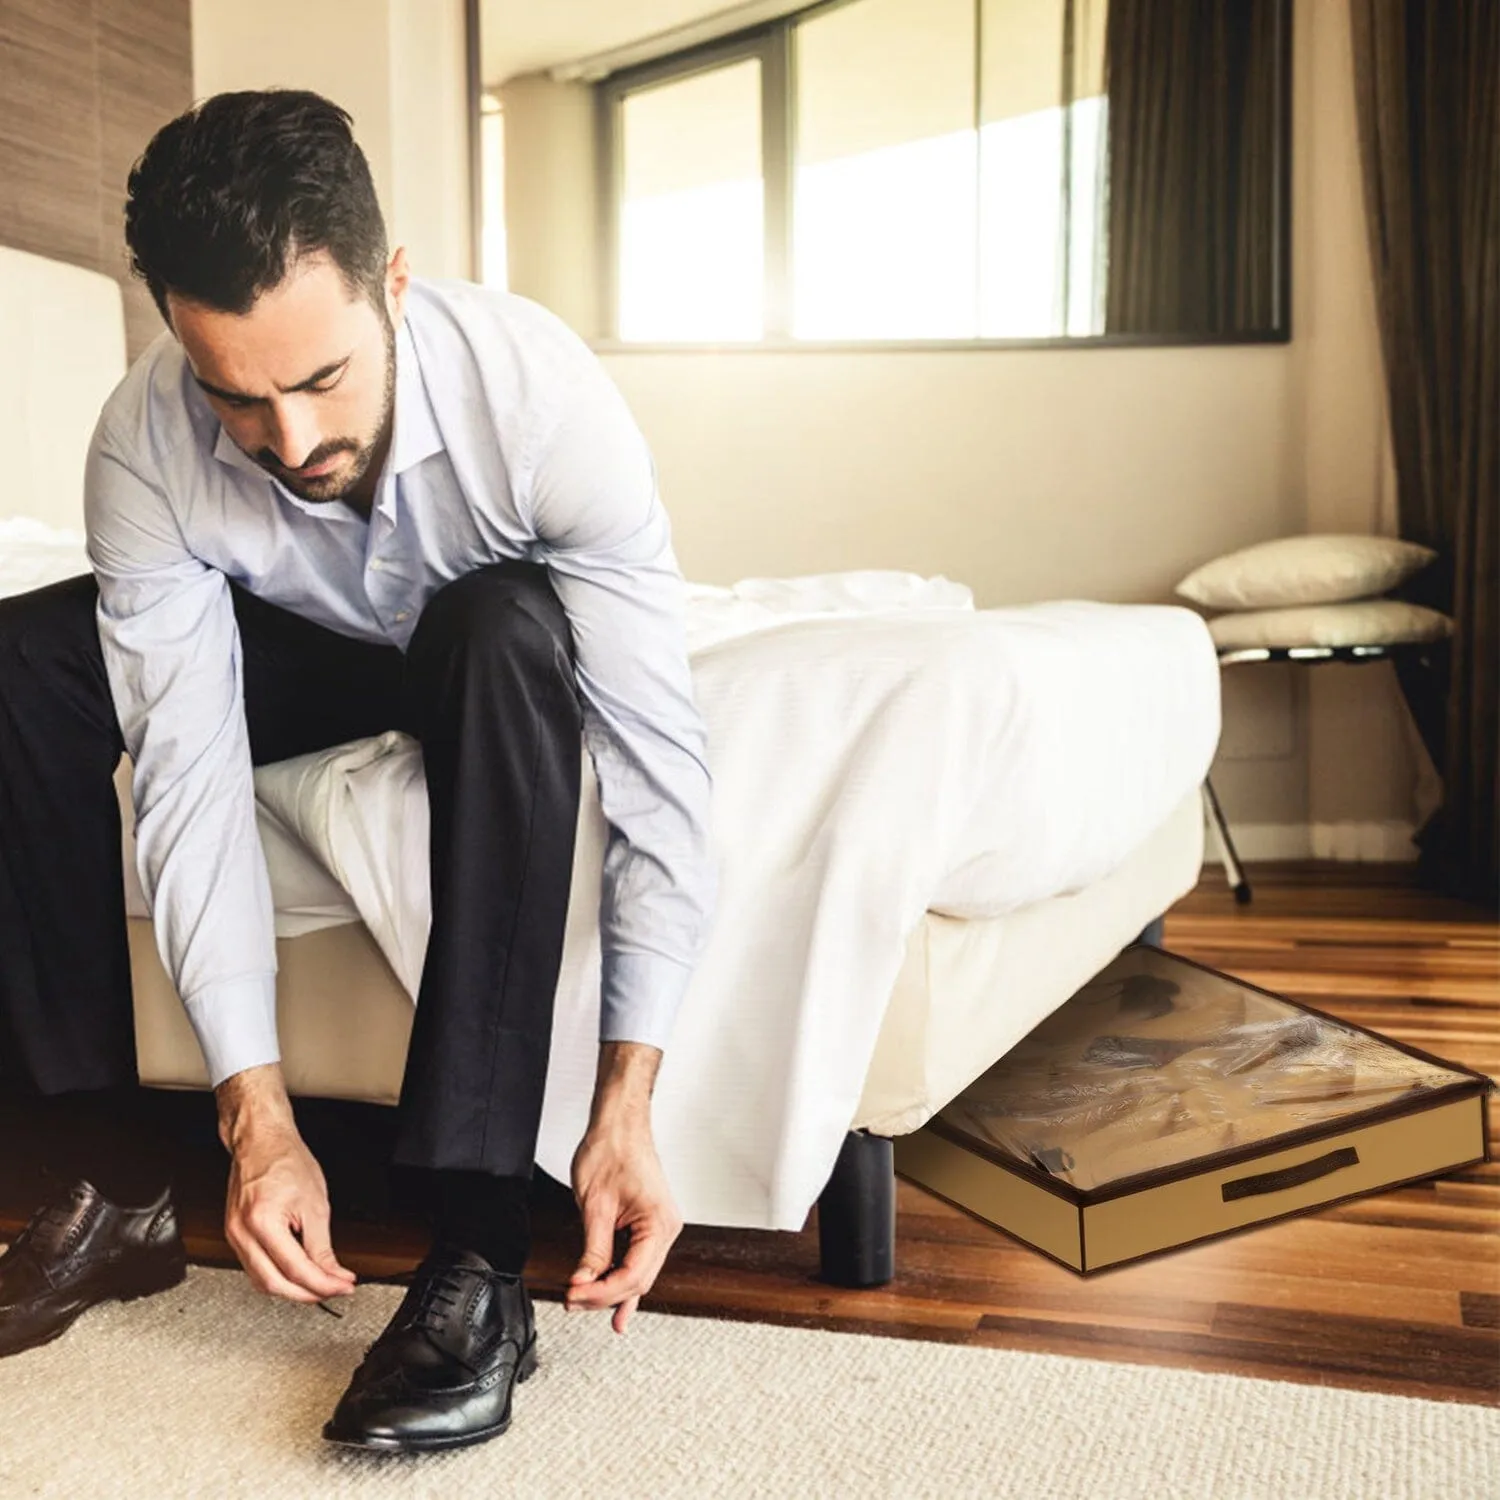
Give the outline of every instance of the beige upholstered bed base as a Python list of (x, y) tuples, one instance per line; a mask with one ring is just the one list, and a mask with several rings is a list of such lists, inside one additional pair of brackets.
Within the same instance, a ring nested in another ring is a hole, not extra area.
[[(1124, 864), (1095, 885), (995, 919), (962, 921), (929, 913), (912, 935), (892, 994), (855, 1125), (886, 1135), (913, 1131), (1088, 980), (1146, 925), (1195, 884), (1201, 863), (1204, 834), (1199, 792), (1195, 788), (1166, 822)], [(296, 1095), (396, 1102), (414, 1009), (363, 923), (349, 923), (279, 942), (278, 1022), (288, 1087)], [(140, 1078), (150, 1085), (203, 1088), (207, 1079), (193, 1033), (159, 959), (149, 922), (130, 920)]]

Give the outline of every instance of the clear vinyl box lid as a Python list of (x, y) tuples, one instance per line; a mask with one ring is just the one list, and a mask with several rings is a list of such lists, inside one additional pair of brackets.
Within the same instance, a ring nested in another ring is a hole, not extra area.
[(937, 1116), (943, 1127), (1083, 1191), (1095, 1189), (1141, 1174), (1182, 1167), (1200, 1158), (1261, 1143), (1310, 1126), (1330, 1126), (1413, 1096), (1473, 1080), (1473, 1075), (1409, 1053), (1377, 1037), (1150, 946), (1134, 945), (1123, 953), (946, 1107)]

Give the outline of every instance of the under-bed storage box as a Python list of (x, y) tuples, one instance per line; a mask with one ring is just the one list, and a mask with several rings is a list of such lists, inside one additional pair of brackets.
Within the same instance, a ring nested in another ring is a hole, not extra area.
[(1136, 943), (920, 1130), (895, 1142), (898, 1171), (1084, 1274), (1488, 1159), (1484, 1103), (1491, 1082), (1483, 1076), (1150, 946)]

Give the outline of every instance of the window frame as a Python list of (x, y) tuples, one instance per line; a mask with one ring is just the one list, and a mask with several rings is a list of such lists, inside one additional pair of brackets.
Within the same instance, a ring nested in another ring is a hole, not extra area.
[[(628, 96), (746, 61), (758, 61), (761, 68), (761, 157), (764, 199), (765, 275), (763, 338), (744, 347), (756, 347), (768, 340), (789, 342), (792, 161), (795, 140), (790, 71), (791, 30), (785, 19), (765, 24), (615, 73), (595, 85), (601, 239), (602, 308), (609, 341), (628, 349), (653, 346), (619, 339), (619, 234), (624, 174), (623, 105)], [(676, 340), (660, 347), (695, 349), (709, 345)], [(834, 4), (855, 3), (851, 0), (830, 0)]]
[[(796, 127), (795, 29), (802, 22), (861, 0), (818, 0), (780, 17), (616, 72), (594, 83), (598, 214), (600, 230), (600, 291), (605, 337), (591, 341), (594, 348), (610, 352), (958, 351), (1275, 344), (1291, 341), (1291, 262), (1292, 0), (1274, 0), (1277, 37), (1273, 206), (1275, 317), (1269, 328), (1231, 333), (1111, 333), (1011, 338), (996, 337), (814, 340), (793, 338), (791, 331)], [(761, 63), (761, 149), (764, 190), (765, 277), (763, 337), (747, 342), (623, 340), (619, 334), (619, 229), (624, 171), (621, 112), (626, 96), (752, 58)], [(976, 42), (975, 115), (982, 110), (978, 75), (982, 59), (984, 0), (972, 0)]]

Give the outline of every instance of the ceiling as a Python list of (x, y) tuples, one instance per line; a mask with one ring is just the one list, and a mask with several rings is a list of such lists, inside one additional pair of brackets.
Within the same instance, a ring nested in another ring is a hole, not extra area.
[[(490, 87), (518, 74), (542, 70), (590, 59), (661, 36), (661, 53), (713, 34), (723, 34), (805, 6), (808, 0), (754, 0), (736, 5), (729, 0), (480, 0), (483, 84)], [(671, 35), (682, 28), (694, 27), (712, 18), (712, 24), (703, 27), (703, 34)]]

